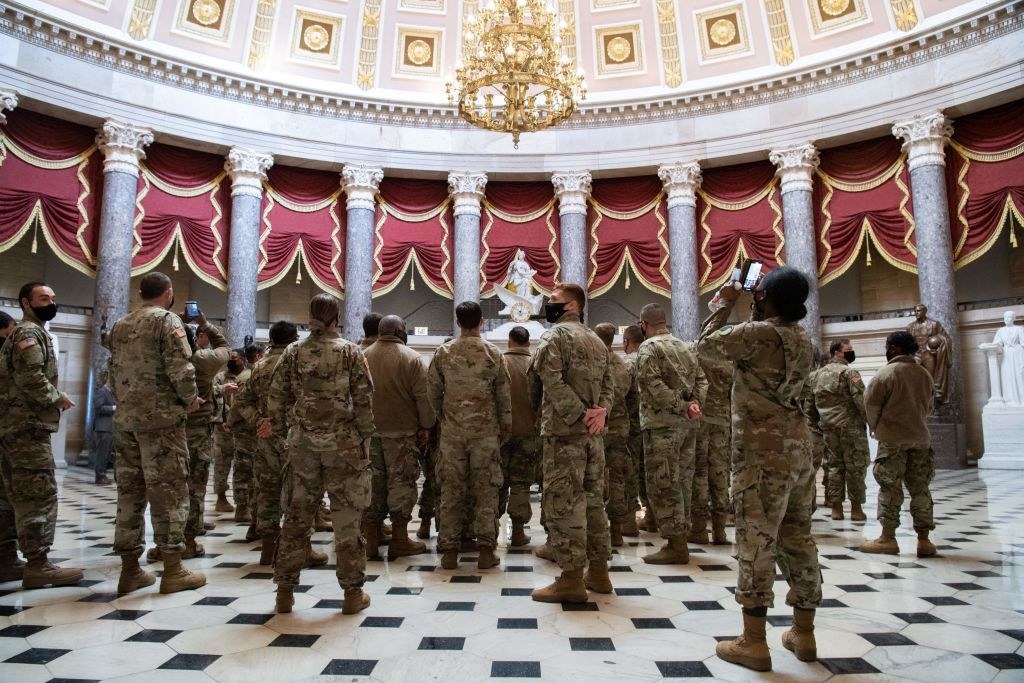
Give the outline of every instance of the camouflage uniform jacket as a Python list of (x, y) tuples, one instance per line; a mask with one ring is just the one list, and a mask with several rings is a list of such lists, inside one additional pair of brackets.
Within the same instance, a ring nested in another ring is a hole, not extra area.
[(732, 309), (722, 307), (713, 312), (703, 323), (700, 335), (696, 344), (698, 360), (708, 382), (707, 396), (701, 406), (703, 422), (724, 426), (728, 426), (731, 418), (731, 397), (734, 367), (727, 359), (707, 353), (705, 341), (706, 337), (725, 323)]
[(245, 369), (237, 375), (235, 381), (238, 386), (238, 391), (232, 396), (225, 398), (225, 422), (232, 430), (235, 447), (249, 453), (254, 453), (258, 448), (258, 442), (255, 432), (255, 428), (247, 422), (235, 407), (238, 395), (245, 389), (252, 375), (252, 368), (247, 365)]
[(612, 403), (612, 410), (609, 414), (607, 427), (610, 433), (628, 437), (630, 429), (630, 417), (628, 407), (626, 403), (626, 397), (632, 385), (632, 374), (625, 362), (617, 353), (609, 349), (608, 354), (608, 360), (614, 388)]
[(697, 358), (693, 344), (680, 340), (663, 329), (642, 343), (637, 352), (637, 381), (640, 397), (640, 420), (643, 429), (693, 427), (699, 423), (686, 419), (690, 401), (696, 401), (698, 405), (703, 405), (708, 389), (708, 384)]
[(386, 436), (406, 436), (415, 434), (419, 429), (428, 429), (434, 424), (435, 416), (427, 395), (426, 368), (419, 353), (408, 347), (395, 335), (381, 335), (364, 352), (374, 387), (373, 412), (377, 433)]
[(713, 333), (706, 339), (708, 354), (734, 361), (735, 371), (732, 395), (732, 422), (734, 451), (753, 452), (760, 450), (785, 452), (787, 441), (795, 440), (806, 442), (808, 436), (799, 400), (812, 364), (812, 346), (804, 330), (795, 323), (786, 323), (780, 318), (774, 317), (764, 321), (748, 321)]
[(820, 417), (814, 399), (814, 387), (817, 375), (820, 371), (820, 368), (811, 371), (804, 385), (801, 395), (800, 401), (801, 409), (806, 419), (808, 429), (814, 434), (819, 437), (823, 437), (820, 422)]
[(227, 341), (220, 329), (210, 322), (198, 330), (206, 333), (210, 341), (210, 347), (205, 349), (198, 349), (192, 353), (191, 360), (196, 372), (196, 383), (199, 396), (204, 402), (199, 409), (188, 415), (189, 423), (202, 424), (211, 422), (216, 413), (217, 405), (214, 395), (214, 383), (215, 379), (228, 361), (230, 353)]
[[(260, 418), (270, 417), (268, 404), (271, 382), (285, 349), (275, 346), (270, 348), (264, 356), (253, 367), (248, 380), (233, 399), (232, 409), (246, 424), (249, 430), (255, 429)], [(287, 424), (273, 423), (274, 430), (277, 435), (284, 437), (287, 433)]]
[(187, 406), (197, 397), (196, 372), (190, 361), (191, 352), (183, 325), (177, 315), (158, 306), (147, 304), (116, 321), (107, 337), (107, 346), (111, 352), (110, 367), (110, 382), (118, 402), (118, 409), (115, 414), (115, 428), (126, 431), (143, 431), (159, 429), (177, 424), (185, 419)]
[(372, 406), (373, 388), (364, 356), (358, 346), (342, 338), (335, 332), (314, 332), (305, 339), (290, 345), (284, 352), (272, 379), (267, 409), (274, 426), (287, 423), (291, 428), (288, 440), (309, 451), (335, 451), (355, 448), (374, 434)]
[(213, 383), (214, 411), (211, 422), (215, 424), (224, 422), (227, 416), (227, 412), (230, 407), (230, 398), (225, 395), (223, 387), (228, 383), (236, 383), (238, 376), (225, 368), (215, 376)]
[(594, 407), (604, 407), (611, 416), (614, 387), (608, 360), (608, 350), (604, 343), (596, 334), (581, 323), (578, 314), (567, 313), (560, 317), (559, 322), (542, 335), (530, 367), (531, 395), (535, 406), (540, 406), (542, 436), (582, 436), (590, 433), (582, 418), (587, 410)]
[(440, 346), (435, 353), (428, 371), (428, 396), (440, 422), (440, 428), (461, 435), (498, 433), (503, 437), (511, 432), (512, 420), (510, 381), (503, 357), (499, 349), (476, 334), (463, 332), (461, 336)]
[(866, 414), (864, 404), (864, 384), (858, 371), (850, 368), (846, 360), (833, 360), (816, 372), (813, 388), (813, 400), (819, 416), (820, 427), (824, 429), (836, 429), (849, 427), (862, 428), (866, 422)]
[(625, 398), (625, 403), (629, 416), (629, 433), (631, 437), (639, 437), (642, 431), (640, 424), (639, 407), (639, 389), (636, 382), (636, 352), (626, 354), (625, 363), (629, 373), (629, 377), (630, 387)]
[(866, 391), (865, 402), (868, 424), (875, 437), (881, 442), (892, 444), (926, 445), (930, 443), (930, 436), (927, 425), (927, 417), (932, 408), (934, 393), (933, 381), (927, 370), (919, 364), (913, 355), (902, 355), (894, 358), (881, 368), (872, 380)]
[(511, 349), (503, 353), (510, 379), (510, 384), (512, 419), (511, 436), (534, 436), (538, 433), (537, 416), (530, 398), (528, 376), (528, 372), (532, 357), (532, 353), (527, 349)]
[(32, 321), (23, 320), (17, 325), (0, 351), (0, 374), (4, 375), (3, 389), (7, 395), (3, 414), (0, 418), (0, 433), (24, 429), (41, 429), (55, 433), (59, 428), (60, 408), (66, 398), (56, 387), (58, 379), (56, 360), (50, 336), (44, 328)]

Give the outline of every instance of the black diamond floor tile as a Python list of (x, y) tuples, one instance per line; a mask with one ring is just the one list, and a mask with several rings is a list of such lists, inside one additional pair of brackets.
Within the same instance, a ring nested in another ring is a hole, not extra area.
[(941, 619), (931, 614), (927, 613), (893, 613), (893, 616), (912, 624), (933, 623), (946, 623)]
[(1000, 630), (999, 633), (1009, 636), (1019, 641), (1024, 642), (1024, 630)]
[(465, 643), (465, 637), (422, 637), (418, 650), (462, 650)]
[(879, 673), (881, 672), (868, 662), (860, 658), (819, 658), (818, 662), (835, 675), (844, 674), (870, 674)]
[(656, 661), (655, 663), (659, 671), (664, 678), (710, 678), (712, 675), (710, 671), (702, 661)]
[(19, 664), (40, 664), (44, 665), (72, 651), (71, 650), (61, 649), (31, 648), (4, 660), (4, 663)]
[(499, 618), (497, 621), (497, 629), (519, 630), (528, 629), (538, 629), (538, 622), (536, 618)]
[(614, 651), (615, 648), (611, 638), (591, 637), (583, 637), (575, 638), (569, 637), (570, 649), (573, 651)]
[(47, 629), (50, 626), (42, 625), (31, 625), (25, 624), (23, 625), (14, 625), (8, 626), (0, 630), (0, 637), (13, 638), (25, 638)]
[(482, 576), (452, 576), (449, 581), (449, 583), (456, 584), (479, 584), (482, 580)]
[(361, 622), (360, 626), (364, 627), (381, 628), (400, 628), (404, 620), (404, 617), (394, 617), (372, 616), (368, 616)]
[(501, 588), (500, 595), (504, 597), (528, 597), (532, 594), (533, 590), (532, 588)]
[(616, 595), (621, 597), (634, 596), (650, 596), (650, 592), (645, 588), (625, 588), (613, 588)]
[(877, 590), (865, 584), (854, 584), (838, 585), (836, 587), (848, 593), (869, 592), (877, 592)]
[(947, 606), (966, 605), (970, 603), (948, 596), (937, 596), (935, 597), (922, 597), (922, 599), (936, 606)]
[(658, 578), (664, 583), (693, 583), (693, 578), (689, 576), (678, 576), (674, 575), (670, 576), (664, 575)]
[(667, 618), (631, 618), (634, 628), (639, 629), (674, 629), (675, 627), (671, 620)]
[(957, 582), (955, 583), (946, 583), (945, 585), (960, 591), (970, 591), (987, 590), (987, 588), (975, 583), (965, 583)]
[(272, 614), (239, 614), (230, 620), (228, 623), (233, 624), (239, 624), (260, 625), (264, 624), (275, 616)]
[(176, 654), (158, 668), (163, 669), (201, 671), (221, 657), (217, 655), (186, 654)]
[(420, 587), (393, 587), (387, 591), (387, 595), (419, 595), (424, 590)]
[(149, 611), (135, 610), (115, 610), (100, 617), (99, 618), (103, 620), (118, 620), (133, 621), (142, 617), (149, 613)]
[(290, 634), (283, 634), (274, 639), (269, 645), (271, 647), (285, 647), (308, 648), (315, 644), (320, 637), (319, 635)]
[(541, 663), (537, 661), (492, 661), (490, 677), (494, 678), (541, 678)]
[(595, 612), (599, 611), (598, 603), (590, 602), (585, 603), (562, 603), (561, 606), (563, 611), (570, 612), (588, 612), (592, 611)]
[(531, 566), (514, 565), (504, 566), (504, 571), (508, 573), (524, 573), (533, 572), (534, 568)]
[(227, 606), (234, 602), (238, 598), (228, 597), (205, 597), (195, 602), (194, 606)]
[(724, 608), (718, 601), (683, 601), (683, 604), (688, 610), (693, 611), (723, 610)]
[(437, 611), (473, 611), (475, 608), (476, 602), (471, 602), (442, 601), (438, 603)]
[(313, 605), (314, 608), (321, 609), (327, 609), (340, 610), (343, 606), (343, 599), (322, 599)]
[(136, 633), (125, 640), (129, 642), (139, 642), (162, 643), (168, 641), (183, 632), (176, 630), (161, 630), (143, 630)]
[(975, 657), (996, 668), (1002, 670), (1017, 670), (1024, 669), (1024, 656), (1014, 653), (995, 653), (993, 654), (974, 654)]
[(882, 633), (877, 633), (857, 634), (875, 646), (889, 646), (916, 645), (916, 643), (900, 633), (890, 633), (884, 632)]
[(333, 659), (324, 669), (321, 673), (322, 676), (370, 676), (377, 664), (377, 660), (339, 659)]
[(767, 618), (768, 623), (775, 627), (790, 626), (793, 624), (793, 617), (790, 615), (768, 615)]

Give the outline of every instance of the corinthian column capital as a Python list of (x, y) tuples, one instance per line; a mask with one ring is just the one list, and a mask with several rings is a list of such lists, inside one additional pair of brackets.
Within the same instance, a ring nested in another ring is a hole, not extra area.
[(381, 182), (384, 176), (382, 169), (362, 166), (351, 166), (345, 165), (342, 170), (341, 186), (347, 197), (346, 209), (363, 209), (372, 210), (376, 209), (375, 199)]
[(577, 172), (560, 172), (552, 174), (552, 183), (555, 189), (555, 194), (559, 201), (559, 215), (572, 213), (581, 214), (586, 214), (586, 202), (591, 193), (592, 185), (592, 175), (587, 171), (579, 171)]
[(17, 95), (14, 91), (0, 91), (0, 124), (5, 123), (6, 121), (5, 111), (14, 110), (19, 103)]
[(454, 172), (449, 172), (448, 179), (449, 192), (454, 200), (453, 215), (470, 215), (481, 216), (481, 207), (488, 176), (482, 172)]
[(266, 172), (273, 164), (274, 160), (271, 154), (258, 152), (234, 146), (229, 152), (225, 164), (225, 170), (229, 175), (232, 181), (231, 197), (240, 195), (262, 197), (263, 187), (263, 182), (266, 178)]
[(658, 171), (658, 177), (662, 180), (664, 188), (668, 194), (667, 208), (671, 209), (677, 206), (696, 207), (696, 192), (702, 181), (702, 173), (698, 162), (694, 162), (688, 163), (679, 163), (661, 166)]
[(770, 151), (769, 159), (777, 168), (776, 175), (780, 178), (781, 192), (783, 194), (794, 191), (812, 192), (813, 175), (820, 162), (819, 154), (813, 143), (809, 142), (804, 144)]
[(910, 119), (895, 122), (891, 133), (904, 141), (903, 150), (907, 152), (909, 169), (912, 171), (919, 167), (932, 165), (945, 166), (944, 146), (953, 133), (953, 127), (948, 118), (940, 111), (915, 116)]
[(108, 119), (103, 124), (98, 134), (96, 142), (104, 155), (104, 173), (113, 172), (119, 172), (138, 177), (140, 161), (145, 158), (144, 148), (153, 142), (154, 138), (151, 130), (113, 119)]

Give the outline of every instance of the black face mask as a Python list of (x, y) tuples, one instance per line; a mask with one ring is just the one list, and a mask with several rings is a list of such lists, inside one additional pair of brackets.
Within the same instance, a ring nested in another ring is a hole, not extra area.
[(52, 303), (48, 305), (40, 307), (32, 306), (31, 308), (36, 318), (43, 322), (51, 321), (57, 314), (58, 308), (56, 303)]
[(561, 302), (559, 303), (549, 302), (545, 304), (545, 317), (548, 323), (556, 323), (565, 312), (566, 304)]
[(758, 300), (756, 293), (751, 304), (751, 319), (755, 321), (763, 321), (765, 318), (763, 306), (764, 299)]
[(843, 355), (847, 363), (852, 363), (855, 361), (856, 357), (855, 351), (851, 350), (849, 351), (845, 351)]
[(230, 373), (238, 375), (244, 368), (244, 366), (241, 362), (233, 361), (229, 361), (227, 364), (227, 368)]

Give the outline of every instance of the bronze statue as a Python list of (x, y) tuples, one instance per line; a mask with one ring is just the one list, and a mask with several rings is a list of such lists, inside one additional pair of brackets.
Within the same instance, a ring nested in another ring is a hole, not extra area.
[(949, 374), (952, 360), (951, 348), (952, 340), (939, 321), (927, 317), (927, 307), (923, 304), (919, 304), (914, 307), (915, 320), (907, 325), (906, 331), (913, 335), (919, 346), (916, 356), (921, 364), (932, 376), (935, 390), (935, 400), (937, 404), (945, 401), (947, 395)]

